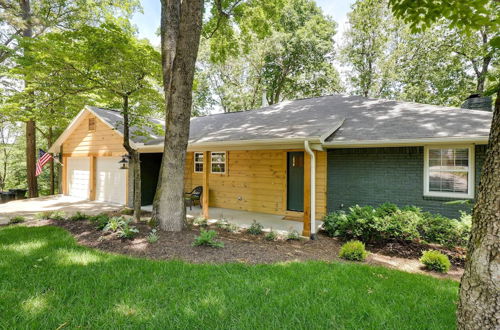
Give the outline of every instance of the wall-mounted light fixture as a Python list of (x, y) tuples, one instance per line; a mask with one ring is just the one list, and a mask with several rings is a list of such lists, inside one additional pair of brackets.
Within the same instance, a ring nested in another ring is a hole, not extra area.
[(121, 156), (123, 158), (117, 163), (121, 164), (120, 170), (121, 169), (125, 170), (128, 169), (128, 165), (130, 157), (130, 155), (126, 154), (125, 154)]

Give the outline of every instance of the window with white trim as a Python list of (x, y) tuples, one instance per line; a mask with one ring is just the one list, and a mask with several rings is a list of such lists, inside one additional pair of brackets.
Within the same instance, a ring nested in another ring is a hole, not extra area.
[(211, 155), (211, 172), (214, 173), (225, 173), (226, 171), (226, 152), (212, 152)]
[(430, 146), (423, 149), (425, 153), (424, 158), (425, 163), (424, 170), (424, 195), (429, 196), (461, 198), (474, 198), (474, 151), (473, 146), (447, 147), (438, 147)]
[(203, 152), (195, 152), (194, 155), (194, 172), (197, 173), (201, 173), (203, 172), (204, 156)]

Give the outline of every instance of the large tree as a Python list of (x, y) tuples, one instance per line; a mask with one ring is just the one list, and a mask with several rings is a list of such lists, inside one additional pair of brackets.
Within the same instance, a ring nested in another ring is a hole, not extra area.
[(214, 24), (210, 19), (204, 29), (197, 76), (210, 82), (212, 98), (212, 102), (218, 105), (226, 112), (252, 109), (267, 104), (273, 104), (283, 100), (318, 96), (340, 91), (340, 78), (333, 65), (334, 47), (333, 39), (336, 26), (335, 22), (328, 16), (311, 0), (283, 0), (270, 3), (257, 0), (246, 2), (238, 8), (234, 20), (225, 20), (223, 24), (219, 22), (219, 29), (214, 32)]
[[(25, 39), (37, 38), (48, 32), (58, 30), (78, 29), (83, 24), (94, 23), (104, 19), (109, 19), (122, 14), (127, 18), (138, 5), (137, 0), (123, 0), (111, 1), (99, 0), (95, 1), (61, 0), (57, 1), (47, 0), (19, 0), (15, 1), (0, 1), (1, 31), (0, 36), (0, 71), (5, 71), (5, 67), (11, 65), (11, 57), (18, 54), (29, 56), (29, 49), (22, 46), (20, 40)], [(36, 114), (30, 105), (18, 110), (23, 113), (18, 118), (24, 118), (26, 125), (26, 165), (29, 196), (34, 197), (38, 196), (37, 179), (35, 175), (36, 153)], [(26, 79), (22, 79), (24, 87), (28, 86), (31, 82)]]
[(380, 63), (384, 58), (385, 47), (389, 37), (392, 21), (387, 8), (385, 1), (377, 0), (363, 0), (353, 3), (352, 10), (348, 15), (349, 27), (345, 33), (344, 40), (344, 44), (341, 49), (341, 59), (343, 63), (348, 65), (352, 69), (348, 75), (352, 85), (355, 87), (355, 93), (361, 94), (365, 97), (374, 96), (374, 90), (381, 76)]
[(137, 40), (130, 31), (114, 24), (104, 24), (98, 27), (84, 26), (76, 31), (50, 33), (30, 43), (30, 54), (29, 63), (24, 59), (16, 70), (34, 82), (26, 89), (25, 93), (33, 95), (32, 99), (36, 101), (31, 106), (41, 115), (53, 118), (55, 114), (48, 114), (61, 99), (72, 99), (71, 95), (90, 96), (95, 103), (110, 107), (119, 107), (123, 116), (122, 126), (124, 135), (123, 146), (132, 159), (134, 175), (134, 214), (136, 219), (140, 219), (141, 207), (140, 155), (130, 142), (133, 135), (144, 135), (146, 127), (152, 125), (147, 115), (151, 115), (161, 107), (162, 96), (159, 91), (161, 70), (160, 55), (146, 40)]
[[(468, 246), (465, 270), (461, 280), (457, 324), (459, 329), (498, 329), (500, 325), (500, 247), (499, 243), (500, 231), (500, 83), (496, 88), (496, 99), (486, 157), (482, 170), (477, 198), (473, 211), (472, 219), (471, 238)], [(410, 0), (390, 0), (394, 13), (409, 22), (415, 31), (429, 26), (442, 17), (448, 19), (451, 25), (470, 32), (479, 31), (485, 29), (496, 32), (495, 36), (490, 39), (489, 45), (496, 53), (500, 48), (500, 21), (497, 16), (500, 11), (500, 2), (493, 0), (485, 0), (463, 1), (457, 0), (449, 1), (423, 0), (418, 2)]]
[(166, 102), (165, 113), (165, 124), (164, 149), (158, 185), (153, 204), (153, 218), (158, 221), (161, 229), (171, 231), (179, 231), (183, 229), (185, 221), (184, 188), (184, 174), (186, 151), (189, 135), (190, 117), (192, 109), (192, 93), (195, 67), (201, 32), (204, 0), (162, 0), (161, 23), (161, 44), (163, 75), (163, 84)]

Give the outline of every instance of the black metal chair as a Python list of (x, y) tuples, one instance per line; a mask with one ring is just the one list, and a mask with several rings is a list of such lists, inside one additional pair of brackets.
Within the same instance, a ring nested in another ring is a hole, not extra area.
[(201, 196), (203, 192), (203, 187), (201, 186), (196, 186), (191, 192), (187, 193), (185, 193), (185, 200), (186, 204), (189, 204), (190, 210), (192, 210), (192, 206), (194, 206), (197, 200), (199, 204), (201, 208), (202, 207), (202, 203)]

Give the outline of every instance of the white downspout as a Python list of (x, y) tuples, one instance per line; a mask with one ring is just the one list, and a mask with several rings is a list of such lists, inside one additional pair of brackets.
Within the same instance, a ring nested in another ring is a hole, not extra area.
[(316, 176), (315, 169), (316, 165), (315, 158), (315, 153), (311, 149), (308, 141), (306, 140), (304, 143), (305, 150), (310, 156), (310, 195), (311, 193), (310, 200), (310, 215), (311, 219), (310, 224), (311, 225), (310, 232), (310, 239), (316, 239), (316, 222), (315, 224), (316, 216), (316, 202), (315, 198), (316, 196), (315, 192), (316, 192), (315, 186)]

